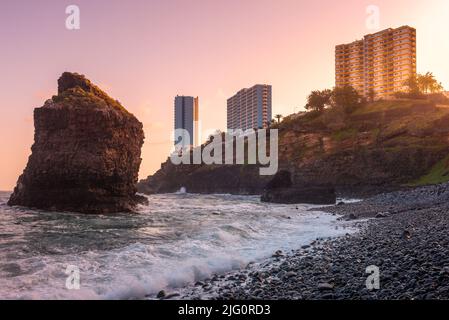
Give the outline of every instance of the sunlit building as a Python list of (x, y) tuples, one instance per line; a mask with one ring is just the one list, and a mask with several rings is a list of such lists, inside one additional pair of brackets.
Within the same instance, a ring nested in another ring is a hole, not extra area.
[(256, 85), (248, 89), (243, 89), (227, 100), (227, 128), (230, 129), (244, 129), (242, 130), (251, 129), (266, 128), (271, 120), (272, 118), (272, 89), (271, 85)]
[(347, 44), (336, 45), (335, 51), (336, 86), (341, 87), (348, 85), (352, 86), (361, 94), (367, 97), (374, 93), (376, 98), (389, 98), (396, 92), (405, 90), (404, 82), (411, 76), (416, 74), (416, 30), (408, 26), (403, 26), (396, 29), (388, 29), (372, 34), (366, 35), (363, 39)]

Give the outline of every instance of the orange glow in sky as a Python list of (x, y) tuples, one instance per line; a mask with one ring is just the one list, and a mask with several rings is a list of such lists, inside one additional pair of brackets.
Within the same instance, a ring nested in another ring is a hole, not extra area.
[[(449, 91), (449, 1), (445, 0), (339, 0), (317, 0), (311, 1), (289, 0), (171, 0), (145, 1), (79, 0), (81, 23), (80, 30), (66, 30), (65, 25), (67, 1), (12, 1), (3, 5), (0, 14), (0, 62), (2, 73), (0, 80), (1, 93), (0, 120), (0, 190), (12, 190), (27, 161), (33, 140), (33, 109), (40, 106), (57, 91), (57, 79), (64, 70), (84, 74), (143, 121), (146, 137), (140, 176), (144, 178), (158, 169), (171, 150), (171, 135), (173, 123), (173, 99), (177, 94), (199, 96), (202, 131), (224, 129), (226, 124), (226, 99), (241, 89), (259, 83), (271, 84), (273, 88), (273, 113), (286, 115), (302, 110), (306, 97), (311, 90), (329, 88), (334, 86), (334, 45), (360, 39), (363, 35), (391, 27), (409, 25), (417, 29), (417, 54), (418, 72), (432, 71)], [(380, 8), (380, 29), (368, 30), (366, 7), (375, 4)]]

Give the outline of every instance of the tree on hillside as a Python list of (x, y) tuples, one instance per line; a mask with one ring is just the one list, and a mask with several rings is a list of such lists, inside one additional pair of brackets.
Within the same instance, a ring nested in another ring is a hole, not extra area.
[(284, 117), (280, 114), (276, 114), (278, 115), (275, 115), (276, 120), (277, 118), (278, 123), (280, 123), (280, 120)]
[(420, 90), (424, 94), (441, 92), (443, 89), (442, 85), (436, 80), (432, 72), (427, 72), (427, 73), (423, 75), (418, 73), (417, 78), (417, 83)]
[(437, 93), (443, 91), (443, 87), (441, 83), (436, 80), (432, 72), (428, 72), (425, 74), (420, 74), (414, 75), (410, 77), (404, 82), (404, 86), (408, 87), (407, 93), (414, 95), (426, 94), (433, 93)]
[(404, 86), (408, 87), (407, 88), (407, 93), (411, 94), (416, 95), (420, 94), (421, 92), (418, 82), (418, 78), (416, 75), (412, 75), (404, 82)]
[(321, 91), (319, 90), (312, 91), (310, 95), (309, 95), (307, 99), (307, 103), (305, 107), (306, 110), (309, 110), (320, 111), (327, 107), (331, 105), (331, 99), (333, 92), (333, 91), (329, 89), (326, 89)]
[(334, 88), (332, 96), (332, 107), (342, 108), (347, 114), (351, 113), (357, 109), (362, 103), (362, 98), (358, 92), (351, 86), (346, 86), (342, 87), (338, 87)]

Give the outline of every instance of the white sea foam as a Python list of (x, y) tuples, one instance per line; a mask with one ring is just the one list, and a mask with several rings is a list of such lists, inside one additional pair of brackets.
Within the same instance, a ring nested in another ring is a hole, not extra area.
[[(278, 205), (261, 203), (257, 197), (222, 195), (203, 195), (173, 194), (149, 196), (150, 206), (141, 206), (139, 215), (90, 216), (31, 211), (0, 205), (0, 298), (49, 299), (139, 299), (163, 289), (171, 289), (188, 285), (211, 275), (241, 268), (250, 262), (266, 258), (279, 249), (286, 251), (297, 248), (318, 238), (338, 236), (354, 230), (328, 213), (306, 211), (312, 206)], [(66, 276), (64, 272), (68, 264), (79, 266), (81, 285), (80, 290), (69, 290), (65, 288)]]

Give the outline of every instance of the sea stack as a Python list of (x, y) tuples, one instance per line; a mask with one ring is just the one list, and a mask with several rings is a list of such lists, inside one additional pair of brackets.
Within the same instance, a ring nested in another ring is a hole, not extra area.
[(9, 200), (8, 205), (12, 206), (16, 205), (52, 211), (65, 211), (98, 214), (132, 211), (137, 204), (146, 200), (136, 194), (136, 186), (141, 159), (141, 150), (144, 140), (143, 125), (117, 101), (113, 99), (83, 76), (76, 73), (64, 72), (58, 81), (58, 94), (45, 102), (44, 106), (34, 109), (35, 133), (31, 156), (23, 173), (19, 178), (15, 189)]

